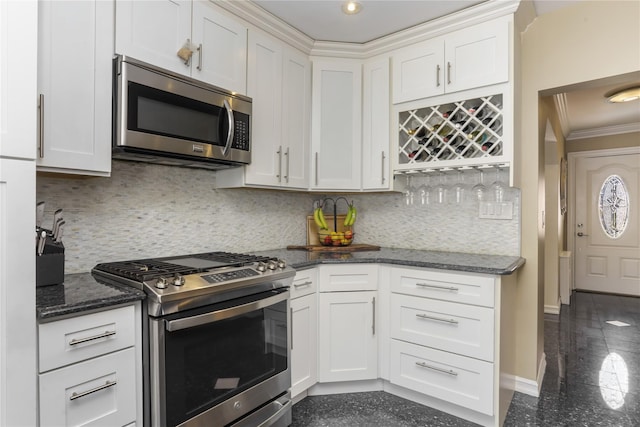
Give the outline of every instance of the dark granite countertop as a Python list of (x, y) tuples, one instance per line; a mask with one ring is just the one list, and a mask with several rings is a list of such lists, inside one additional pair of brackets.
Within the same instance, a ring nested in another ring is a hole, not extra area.
[(98, 283), (89, 272), (65, 275), (64, 284), (36, 287), (36, 313), (39, 321), (49, 321), (57, 318), (76, 314), (144, 299), (145, 295), (143, 291), (127, 287), (122, 287)]
[(298, 269), (306, 268), (321, 264), (358, 263), (381, 263), (424, 268), (428, 268), (497, 275), (510, 275), (525, 263), (525, 259), (517, 256), (509, 256), (476, 254), (391, 248), (382, 248), (378, 251), (332, 252), (310, 252), (303, 250), (296, 250), (278, 249), (256, 252), (255, 254), (275, 257), (283, 259), (291, 266)]

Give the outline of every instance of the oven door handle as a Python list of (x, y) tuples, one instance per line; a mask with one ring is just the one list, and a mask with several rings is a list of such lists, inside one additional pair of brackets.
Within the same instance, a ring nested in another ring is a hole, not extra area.
[(172, 320), (165, 320), (165, 327), (167, 331), (176, 331), (186, 329), (211, 323), (244, 314), (264, 308), (289, 299), (289, 290), (273, 296), (244, 304), (237, 306), (195, 316)]

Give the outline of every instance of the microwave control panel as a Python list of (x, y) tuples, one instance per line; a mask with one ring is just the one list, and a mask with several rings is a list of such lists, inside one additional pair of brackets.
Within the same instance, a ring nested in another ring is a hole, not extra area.
[(232, 148), (249, 151), (250, 132), (249, 125), (249, 116), (245, 114), (237, 112), (234, 112), (235, 125), (234, 136), (234, 140), (232, 144)]

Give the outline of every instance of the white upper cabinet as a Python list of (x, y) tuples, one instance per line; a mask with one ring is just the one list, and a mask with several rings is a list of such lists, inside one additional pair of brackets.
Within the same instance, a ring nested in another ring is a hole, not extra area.
[[(116, 0), (116, 24), (115, 53), (126, 55), (165, 69), (193, 77), (211, 84), (242, 94), (246, 94), (246, 56), (247, 28), (220, 11), (217, 6), (208, 1), (174, 0), (140, 1), (130, 0)], [(193, 55), (185, 60), (178, 56), (178, 52), (184, 47), (191, 50)]]
[(393, 102), (398, 103), (505, 82), (509, 80), (509, 30), (510, 18), (505, 16), (406, 47), (393, 54)]
[(307, 189), (309, 185), (308, 168), (309, 157), (311, 72), (310, 61), (306, 55), (263, 33), (251, 30), (249, 34), (248, 55), (248, 95), (253, 99), (252, 112), (252, 157), (251, 164), (243, 168), (236, 168), (218, 171), (216, 181), (218, 187), (239, 187), (244, 186), (301, 189)]
[(366, 61), (363, 68), (363, 101), (362, 160), (362, 190), (383, 190), (390, 188), (390, 83), (389, 56)]
[(0, 1), (0, 156), (27, 159), (34, 159), (36, 154), (35, 142), (36, 138), (36, 129), (34, 125), (36, 118), (36, 73), (37, 27), (37, 4), (33, 2), (15, 2)]
[(113, 3), (109, 1), (84, 1), (80, 2), (39, 2), (38, 69), (39, 112), (40, 116), (39, 152), (37, 163), (38, 170), (91, 175), (109, 175), (111, 168), (111, 124), (113, 16)]
[(312, 171), (311, 188), (319, 190), (359, 190), (361, 186), (361, 127), (362, 61), (353, 59), (326, 59), (313, 59), (312, 104)]

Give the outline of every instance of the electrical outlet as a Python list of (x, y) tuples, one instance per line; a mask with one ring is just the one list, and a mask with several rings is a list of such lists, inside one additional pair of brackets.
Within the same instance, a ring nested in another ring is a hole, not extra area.
[(509, 220), (513, 219), (513, 202), (480, 202), (479, 213), (479, 218), (484, 219)]

